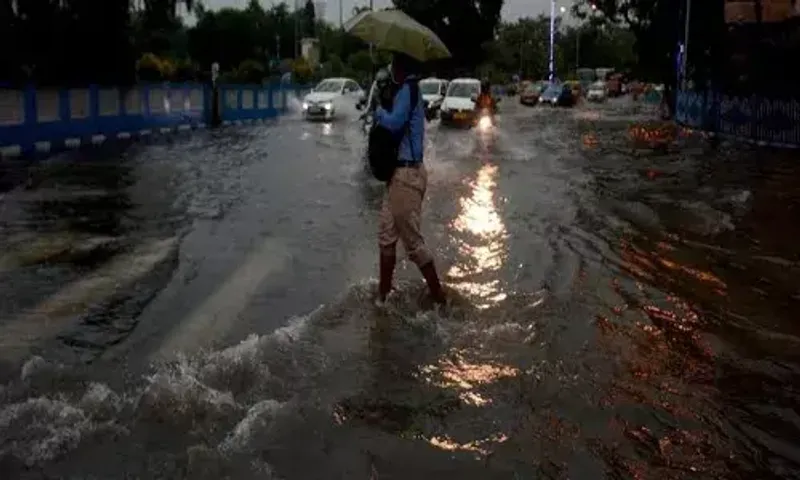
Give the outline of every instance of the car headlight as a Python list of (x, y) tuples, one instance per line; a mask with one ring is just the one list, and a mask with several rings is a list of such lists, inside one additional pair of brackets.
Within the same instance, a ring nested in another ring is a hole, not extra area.
[(303, 102), (302, 104), (302, 108), (303, 110), (307, 110), (309, 106), (307, 102)]
[(329, 102), (324, 104), (323, 107), (325, 110), (330, 111), (334, 108), (333, 107), (332, 103)]

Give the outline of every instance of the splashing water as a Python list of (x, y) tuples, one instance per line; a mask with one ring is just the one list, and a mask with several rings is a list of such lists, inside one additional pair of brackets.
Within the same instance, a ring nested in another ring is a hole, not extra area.
[[(182, 460), (185, 469), (200, 461), (213, 464), (213, 471), (236, 471), (244, 477), (272, 470), (255, 456), (263, 444), (271, 444), (284, 426), (298, 420), (309, 407), (331, 421), (333, 413), (340, 401), (368, 388), (369, 379), (383, 374), (372, 372), (373, 329), (379, 324), (391, 324), (400, 336), (426, 344), (424, 356), (437, 355), (463, 326), (474, 322), (474, 311), (467, 301), (453, 292), (453, 307), (447, 318), (418, 310), (421, 286), (402, 284), (392, 296), (385, 310), (376, 310), (371, 303), (375, 282), (354, 285), (337, 301), (290, 321), (288, 325), (267, 336), (252, 335), (233, 347), (180, 358), (157, 366), (127, 390), (115, 391), (103, 383), (75, 380), (75, 371), (34, 356), (23, 366), (19, 379), (0, 389), (0, 461), (19, 472), (32, 467), (100, 474), (106, 466), (81, 463), (81, 458), (111, 449), (112, 456), (135, 451), (139, 437), (161, 431), (169, 445), (160, 445)], [(249, 459), (243, 472), (234, 460), (243, 455)]]
[(302, 106), (302, 100), (301, 95), (293, 91), (287, 92), (286, 99), (287, 107), (292, 116), (297, 116), (301, 115), (303, 111)]

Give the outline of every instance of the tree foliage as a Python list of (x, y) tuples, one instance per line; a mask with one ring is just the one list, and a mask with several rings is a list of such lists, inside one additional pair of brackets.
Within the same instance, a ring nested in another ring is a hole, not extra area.
[[(752, 2), (752, 12), (743, 21), (726, 23), (725, 14), (726, 0), (693, 0), (689, 17), (686, 72), (687, 87), (708, 88), (736, 95), (758, 94), (775, 97), (796, 97), (796, 86), (800, 80), (800, 74), (793, 66), (800, 53), (800, 17), (796, 14), (785, 19), (765, 18), (767, 1), (760, 0)], [(673, 85), (678, 81), (678, 46), (685, 41), (686, 27), (686, 0), (580, 0), (574, 11), (585, 18), (596, 12), (596, 19), (605, 24), (623, 25), (630, 29), (636, 40), (636, 52), (639, 58), (637, 70), (641, 76)]]
[(316, 14), (314, 4), (312, 0), (306, 0), (306, 2), (302, 14), (302, 31), (306, 37), (314, 37), (316, 33)]
[[(257, 82), (292, 71), (297, 81), (331, 75), (350, 76), (362, 82), (390, 60), (386, 52), (370, 51), (364, 43), (316, 17), (313, 1), (307, 1), (295, 12), (285, 3), (277, 3), (266, 9), (259, 0), (251, 0), (242, 8), (206, 9), (201, 3), (188, 0), (24, 0), (0, 0), (0, 38), (21, 48), (0, 50), (0, 81), (85, 85), (89, 83), (122, 84), (143, 81), (204, 79), (212, 63), (219, 62), (225, 81)], [(546, 74), (550, 19), (544, 16), (503, 23), (499, 20), (503, 0), (395, 0), (395, 4), (439, 34), (454, 54), (452, 60), (432, 65), (433, 73), (449, 76), (480, 72), (502, 83), (518, 72), (527, 77), (541, 77)], [(577, 66), (579, 52), (581, 66), (624, 66), (635, 63), (629, 33), (618, 27), (588, 23), (578, 27), (561, 27), (559, 22), (557, 57), (558, 70), (566, 74)], [(310, 35), (319, 38), (321, 65), (315, 67), (294, 59), (299, 39)], [(182, 12), (192, 11), (195, 23), (188, 26)], [(359, 7), (353, 15), (367, 8)]]
[[(480, 66), (481, 73), (496, 81), (501, 77), (507, 77), (509, 73), (517, 73), (524, 78), (542, 79), (547, 77), (549, 65), (549, 38), (550, 20), (548, 16), (541, 15), (534, 18), (524, 18), (508, 23), (502, 23), (498, 26), (496, 38), (485, 43), (482, 47), (486, 54), (487, 61)], [(630, 31), (616, 26), (608, 26), (586, 23), (575, 26), (563, 26), (560, 20), (556, 20), (556, 29), (555, 67), (557, 76), (564, 78), (571, 77), (577, 68), (598, 68), (607, 67), (621, 69), (629, 69), (637, 62), (633, 49), (633, 37)]]
[[(686, 0), (580, 0), (572, 10), (580, 17), (592, 19), (594, 23), (609, 25), (620, 25), (630, 30), (635, 39), (634, 50), (638, 60), (633, 71), (641, 78), (673, 85), (678, 80), (679, 44), (684, 42), (686, 11)], [(712, 71), (716, 71), (724, 54), (723, 44), (725, 36), (724, 10), (724, 0), (692, 1), (689, 29), (690, 38), (689, 59), (690, 77), (703, 84), (710, 78)]]
[(454, 56), (449, 66), (455, 69), (472, 70), (487, 59), (486, 53), (481, 47), (488, 41), (493, 39), (500, 21), (503, 0), (392, 0), (396, 7), (404, 11), (424, 25), (435, 31), (449, 48)]

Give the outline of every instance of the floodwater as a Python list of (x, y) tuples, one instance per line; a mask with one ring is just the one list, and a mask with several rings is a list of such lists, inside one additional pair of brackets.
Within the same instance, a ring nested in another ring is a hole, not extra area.
[(424, 229), (450, 293), (451, 305), (441, 314), (423, 310), (425, 291), (412, 265), (403, 264), (396, 293), (383, 311), (371, 303), (376, 265), (375, 231), (382, 186), (365, 174), (361, 158), (363, 139), (352, 119), (322, 125), (288, 117), (266, 125), (236, 128), (53, 158), (24, 174), (22, 184), (2, 192), (0, 272), (0, 469), (3, 478), (394, 479), (634, 478), (639, 479), (798, 478), (800, 339), (795, 313), (800, 302), (797, 240), (800, 167), (791, 155), (724, 143), (713, 148), (701, 136), (652, 121), (654, 114), (624, 100), (566, 110), (523, 108), (507, 99), (496, 130), (487, 134), (429, 126), (426, 159), (430, 179)]

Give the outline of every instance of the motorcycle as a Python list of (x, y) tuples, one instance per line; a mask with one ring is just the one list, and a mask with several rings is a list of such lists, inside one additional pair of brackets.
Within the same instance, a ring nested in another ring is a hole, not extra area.
[(487, 108), (481, 108), (476, 117), (476, 126), (478, 130), (483, 132), (488, 131), (495, 125), (494, 113), (491, 109)]
[[(480, 131), (489, 131), (495, 124), (495, 116), (497, 112), (497, 105), (501, 99), (495, 98), (491, 106), (479, 106), (474, 119), (474, 126)], [(474, 94), (472, 98), (473, 102), (477, 102), (477, 96)]]

